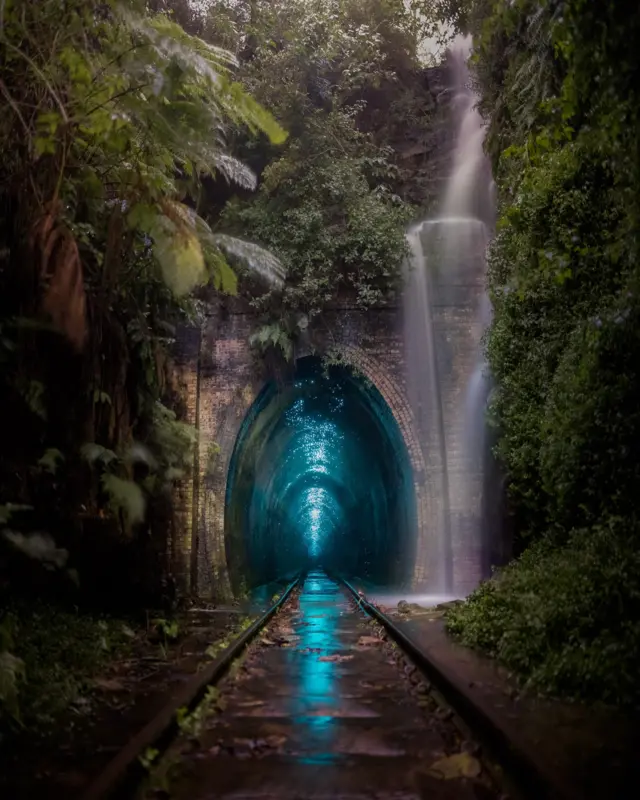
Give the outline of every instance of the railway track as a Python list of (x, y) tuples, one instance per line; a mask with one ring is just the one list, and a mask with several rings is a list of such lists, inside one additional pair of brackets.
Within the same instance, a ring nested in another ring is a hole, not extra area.
[[(271, 608), (184, 689), (183, 695), (144, 728), (114, 759), (84, 794), (83, 800), (110, 798), (171, 798), (175, 800), (295, 798), (353, 798), (457, 800), (503, 798), (506, 786), (502, 772), (475, 741), (471, 731), (483, 723), (466, 710), (471, 729), (448, 704), (446, 677), (430, 672), (428, 663), (389, 621), (348, 583), (317, 572), (293, 582)], [(535, 784), (529, 784), (529, 796), (547, 797)], [(494, 751), (510, 757), (499, 745)], [(482, 730), (483, 736), (490, 741), (490, 732)]]

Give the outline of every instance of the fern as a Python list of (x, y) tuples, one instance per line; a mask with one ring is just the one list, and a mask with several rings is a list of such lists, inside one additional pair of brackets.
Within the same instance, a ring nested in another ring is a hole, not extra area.
[(250, 344), (263, 352), (272, 346), (280, 349), (287, 360), (291, 360), (293, 356), (293, 344), (290, 336), (286, 330), (278, 323), (264, 325), (250, 336)]
[(117, 460), (118, 457), (114, 451), (96, 443), (86, 443), (81, 446), (80, 451), (81, 455), (89, 464), (93, 465), (99, 463), (103, 465), (107, 465)]
[(130, 463), (139, 463), (144, 464), (152, 471), (158, 470), (158, 461), (148, 447), (138, 442), (134, 442), (125, 454), (124, 460)]
[(15, 549), (21, 552), (28, 558), (41, 562), (44, 567), (48, 569), (62, 568), (66, 565), (69, 554), (66, 549), (57, 547), (52, 537), (47, 534), (40, 533), (24, 534), (20, 532), (5, 530), (2, 535)]
[[(274, 118), (233, 79), (238, 63), (233, 54), (187, 33), (166, 15), (135, 11), (131, 3), (114, 0), (105, 15), (104, 4), (95, 1), (69, 0), (64, 11), (74, 24), (60, 29), (61, 4), (48, 0), (35, 4), (27, 0), (16, 0), (7, 7), (1, 34), (4, 53), (0, 65), (6, 72), (3, 95), (10, 98), (7, 132), (21, 128), (29, 149), (29, 162), (41, 160), (43, 166), (61, 164), (61, 172), (34, 189), (43, 213), (30, 227), (29, 243), (46, 284), (41, 307), (60, 331), (80, 349), (87, 335), (86, 289), (104, 282), (87, 280), (86, 269), (108, 270), (117, 246), (117, 235), (102, 248), (99, 238), (118, 208), (128, 213), (132, 227), (151, 238), (153, 254), (164, 282), (179, 299), (209, 279), (222, 291), (236, 291), (232, 270), (208, 231), (204, 239), (200, 236), (194, 214), (177, 200), (184, 197), (184, 178), (193, 197), (204, 175), (219, 175), (245, 189), (256, 189), (256, 174), (229, 153), (225, 132), (244, 124), (255, 134), (263, 133), (274, 143), (284, 142), (286, 134)], [(47, 415), (36, 387), (24, 387), (24, 396), (36, 414)], [(60, 30), (50, 45), (39, 40), (44, 30)], [(90, 223), (74, 218), (80, 208), (89, 208)], [(93, 265), (80, 255), (82, 248), (93, 254)], [(9, 151), (15, 146), (7, 134), (3, 142)], [(257, 260), (256, 250), (246, 263)]]
[(64, 456), (61, 451), (55, 448), (48, 448), (43, 455), (38, 461), (38, 466), (42, 468), (46, 472), (52, 475), (55, 475), (59, 466), (60, 462), (64, 461)]
[(234, 183), (242, 188), (254, 191), (257, 186), (257, 177), (253, 171), (239, 160), (228, 154), (221, 152), (216, 155), (214, 161), (217, 170), (226, 178), (229, 183)]
[(238, 264), (248, 270), (256, 273), (261, 276), (272, 285), (278, 287), (282, 285), (286, 276), (285, 270), (282, 264), (273, 254), (256, 244), (223, 234), (215, 234), (212, 238), (214, 243), (229, 256), (235, 259)]
[(145, 499), (141, 487), (133, 481), (120, 478), (112, 474), (106, 473), (101, 478), (102, 488), (108, 496), (110, 504), (114, 511), (122, 511), (127, 517), (131, 524), (141, 523), (145, 516)]
[[(153, 406), (153, 431), (149, 442), (156, 452), (168, 475), (168, 470), (173, 469), (182, 471), (191, 466), (195, 447), (197, 442), (197, 432), (194, 427), (177, 419), (174, 412), (158, 402)], [(176, 478), (167, 478), (168, 480)]]

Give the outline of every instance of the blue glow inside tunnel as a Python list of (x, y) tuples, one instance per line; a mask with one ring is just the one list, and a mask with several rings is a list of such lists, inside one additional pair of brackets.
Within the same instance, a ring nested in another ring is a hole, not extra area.
[(320, 360), (309, 356), (298, 361), (294, 377), (282, 387), (270, 382), (256, 400), (243, 423), (231, 461), (227, 489), (225, 519), (227, 557), (234, 585), (255, 587), (305, 567), (319, 565), (383, 585), (401, 585), (408, 576), (413, 558), (416, 522), (412, 472), (404, 441), (391, 411), (374, 385), (343, 367), (333, 367), (324, 372)]

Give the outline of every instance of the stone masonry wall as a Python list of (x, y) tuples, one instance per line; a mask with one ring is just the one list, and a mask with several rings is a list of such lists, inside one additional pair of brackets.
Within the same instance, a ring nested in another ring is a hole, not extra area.
[[(249, 340), (255, 321), (250, 309), (237, 302), (219, 301), (212, 302), (209, 315), (201, 330), (184, 330), (179, 333), (175, 357), (186, 394), (190, 420), (199, 430), (199, 448), (196, 475), (177, 491), (179, 529), (172, 538), (172, 556), (177, 583), (181, 590), (208, 597), (229, 597), (231, 592), (225, 545), (224, 512), (228, 473), (235, 442), (245, 416), (264, 384), (250, 349)], [(425, 458), (407, 396), (404, 372), (404, 358), (399, 307), (393, 305), (364, 312), (348, 304), (324, 314), (314, 338), (315, 346), (336, 349), (368, 379), (374, 384), (389, 406), (403, 435), (414, 472), (418, 529), (413, 577), (414, 589), (426, 589), (434, 544), (430, 539), (430, 507), (434, 501), (425, 478)], [(299, 350), (297, 357), (307, 354)]]

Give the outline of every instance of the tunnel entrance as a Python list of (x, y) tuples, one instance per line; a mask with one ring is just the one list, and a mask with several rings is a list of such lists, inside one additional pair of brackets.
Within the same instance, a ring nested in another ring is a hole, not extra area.
[(225, 504), (225, 538), (227, 561), (234, 591), (262, 585), (305, 567), (323, 567), (382, 586), (402, 585), (411, 575), (416, 537), (416, 513), (412, 471), (404, 439), (390, 409), (376, 387), (347, 368), (334, 366), (324, 369), (320, 358), (306, 357), (297, 361), (294, 377), (282, 387), (268, 382), (250, 409), (239, 432), (230, 464)]

